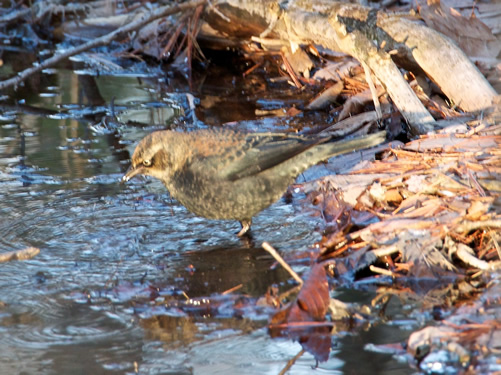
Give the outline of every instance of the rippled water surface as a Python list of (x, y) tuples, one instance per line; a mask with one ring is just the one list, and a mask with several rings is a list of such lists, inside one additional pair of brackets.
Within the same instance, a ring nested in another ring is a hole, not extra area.
[[(185, 96), (160, 94), (163, 80), (109, 77), (91, 78), (106, 103), (114, 102), (121, 121), (129, 123), (118, 130), (98, 124), (99, 120), (110, 113), (109, 107), (87, 104), (82, 77), (64, 69), (42, 76), (39, 93), (22, 87), (16, 95), (3, 98), (0, 123), (0, 252), (10, 251), (32, 246), (40, 248), (40, 254), (30, 260), (0, 263), (0, 374), (118, 374), (138, 372), (142, 374), (264, 374), (277, 374), (301, 349), (300, 345), (285, 339), (273, 340), (266, 333), (266, 314), (213, 319), (208, 316), (197, 319), (173, 310), (163, 310), (162, 302), (170, 298), (212, 296), (241, 284), (239, 293), (254, 297), (262, 296), (270, 284), (287, 282), (289, 278), (259, 246), (266, 240), (286, 254), (305, 250), (320, 236), (313, 229), (318, 222), (301, 208), (301, 196), (295, 196), (291, 204), (282, 200), (255, 218), (253, 228), (253, 241), (242, 241), (233, 234), (239, 229), (236, 222), (212, 221), (195, 217), (170, 198), (159, 182), (139, 178), (124, 187), (118, 183), (135, 143), (153, 129), (167, 126), (181, 114), (177, 101), (187, 100)], [(402, 331), (389, 328), (382, 336), (374, 329), (361, 335), (336, 337), (330, 361), (319, 365), (318, 373), (371, 373), (402, 373), (407, 366), (390, 361), (390, 357), (362, 351), (369, 335), (371, 342), (396, 342), (402, 335)], [(310, 373), (316, 361), (306, 353), (293, 367), (292, 374)], [(378, 361), (377, 367), (370, 363), (375, 357)]]

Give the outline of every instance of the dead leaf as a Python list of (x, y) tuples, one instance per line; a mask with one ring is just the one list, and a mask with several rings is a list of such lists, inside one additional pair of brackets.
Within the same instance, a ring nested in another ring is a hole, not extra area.
[(465, 219), (470, 220), (478, 220), (489, 211), (494, 201), (494, 197), (485, 197), (483, 198), (476, 199), (472, 201), (470, 206), (467, 211), (467, 216), (466, 214)]
[[(316, 263), (312, 268), (308, 278), (303, 285), (298, 295), (296, 300), (287, 305), (284, 309), (279, 310), (271, 319), (268, 328), (272, 337), (279, 337), (286, 336), (299, 341), (305, 350), (313, 354), (318, 361), (327, 361), (331, 345), (331, 330), (332, 324), (324, 321), (329, 307), (330, 299), (328, 285), (325, 268), (322, 264)], [(319, 321), (321, 324), (314, 324)]]
[(394, 204), (399, 204), (401, 203), (403, 199), (398, 189), (390, 189), (385, 191), (384, 200), (387, 202)]
[[(286, 317), (286, 322), (324, 321), (330, 301), (327, 278), (324, 266), (320, 264), (315, 264), (311, 270), (308, 278), (305, 282), (295, 301), (285, 308), (289, 310)], [(282, 323), (284, 322), (276, 322), (273, 316), (271, 320), (272, 324)]]

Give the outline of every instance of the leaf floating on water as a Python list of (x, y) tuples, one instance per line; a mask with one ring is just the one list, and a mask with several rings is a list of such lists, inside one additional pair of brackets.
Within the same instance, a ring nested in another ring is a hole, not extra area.
[(327, 280), (324, 266), (320, 264), (316, 264), (312, 269), (308, 278), (305, 282), (295, 301), (286, 306), (283, 310), (280, 311), (271, 318), (271, 326), (276, 325), (280, 325), (289, 323), (302, 322), (324, 321), (329, 306), (330, 300)]
[(298, 341), (306, 351), (310, 352), (319, 361), (326, 361), (330, 352), (331, 342), (331, 333), (332, 323), (326, 322), (325, 317), (329, 307), (330, 301), (329, 291), (325, 268), (323, 265), (317, 263), (313, 267), (308, 278), (305, 282), (298, 295), (296, 300), (287, 305), (284, 309), (279, 310), (270, 320), (269, 330), (272, 337), (281, 337), (286, 336)]

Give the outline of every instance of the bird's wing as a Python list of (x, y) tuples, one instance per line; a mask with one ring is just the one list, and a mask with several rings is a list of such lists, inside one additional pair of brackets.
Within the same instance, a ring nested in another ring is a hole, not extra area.
[(245, 142), (241, 143), (240, 147), (229, 147), (216, 155), (202, 157), (192, 161), (192, 169), (206, 172), (210, 170), (213, 174), (215, 178), (224, 179), (232, 181), (255, 175), (263, 171), (278, 165), (287, 160), (318, 144), (328, 141), (331, 137), (319, 138), (307, 137), (268, 133), (256, 133), (245, 136)]

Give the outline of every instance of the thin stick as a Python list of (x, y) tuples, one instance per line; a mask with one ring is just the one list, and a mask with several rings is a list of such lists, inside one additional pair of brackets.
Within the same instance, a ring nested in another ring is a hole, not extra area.
[(40, 253), (40, 249), (34, 247), (30, 247), (22, 250), (13, 251), (0, 254), (0, 263), (5, 262), (16, 260), (27, 260), (32, 258), (38, 254)]
[(465, 263), (475, 268), (486, 271), (486, 270), (490, 271), (497, 270), (501, 268), (501, 261), (495, 261), (489, 262), (478, 259), (474, 254), (473, 249), (466, 245), (461, 243), (457, 243), (455, 249), (455, 255)]
[(466, 233), (477, 229), (486, 228), (501, 228), (501, 220), (487, 220), (483, 221), (475, 221), (477, 222), (469, 221), (465, 221), (460, 224), (453, 229), (458, 233)]
[(371, 72), (370, 68), (366, 62), (362, 61), (361, 60), (361, 64), (363, 68), (365, 73), (365, 77), (370, 89), (370, 90), (373, 100), (378, 120), (382, 120), (382, 114), (381, 107), (378, 96), (377, 91), (377, 90), (372, 79)]
[(279, 375), (283, 375), (287, 373), (287, 372), (295, 363), (305, 352), (305, 351), (303, 348), (298, 354), (288, 361), (286, 365), (279, 373)]
[(383, 275), (392, 277), (396, 277), (396, 273), (395, 275), (392, 271), (378, 267), (371, 265), (369, 267), (370, 271)]
[(121, 27), (110, 33), (54, 56), (36, 65), (21, 72), (16, 76), (1, 82), (0, 83), (0, 90), (13, 86), (16, 86), (30, 76), (58, 63), (60, 61), (93, 48), (108, 44), (114, 40), (140, 28), (156, 19), (184, 11), (188, 9), (195, 8), (206, 3), (206, 0), (195, 0), (189, 2), (170, 6), (166, 6), (159, 8), (144, 15), (138, 19), (128, 24)]
[(280, 52), (280, 55), (282, 59), (287, 72), (291, 78), (295, 86), (300, 89), (301, 87), (302, 89), (302, 85), (298, 79), (295, 73), (285, 55), (283, 52)]
[(493, 231), (490, 228), (489, 230), (489, 234), (493, 242), (494, 246), (496, 249), (498, 256), (498, 257), (501, 262), (501, 248), (494, 235)]
[(301, 286), (303, 285), (303, 281), (296, 272), (292, 270), (292, 269), (284, 260), (278, 253), (269, 243), (263, 241), (262, 248), (268, 252), (274, 257), (276, 261), (280, 263), (290, 274)]
[(229, 289), (221, 293), (221, 295), (226, 295), (232, 293), (237, 290), (243, 287), (243, 284), (240, 284), (236, 285), (236, 286)]

